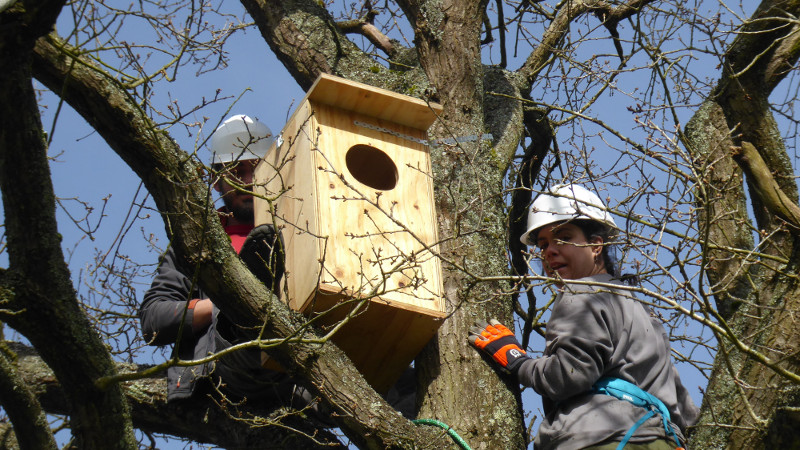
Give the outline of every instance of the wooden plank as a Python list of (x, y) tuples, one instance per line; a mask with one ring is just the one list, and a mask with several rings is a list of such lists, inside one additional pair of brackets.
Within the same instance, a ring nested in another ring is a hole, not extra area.
[[(426, 313), (417, 313), (388, 305), (379, 300), (371, 301), (350, 319), (348, 323), (334, 334), (332, 339), (348, 356), (369, 383), (379, 392), (385, 393), (400, 376), (436, 332), (444, 318), (432, 316)], [(307, 315), (315, 318), (315, 323), (325, 331), (330, 330), (349, 315), (358, 301), (336, 294), (324, 295), (320, 292), (315, 303), (318, 309), (314, 312), (306, 311)]]
[[(426, 196), (432, 189), (427, 148), (418, 143), (389, 134), (354, 126), (355, 121), (369, 121), (380, 126), (391, 126), (403, 134), (425, 135), (419, 131), (323, 105), (315, 105), (314, 111), (319, 131), (317, 158), (317, 186), (320, 227), (329, 238), (326, 248), (320, 248), (320, 254), (326, 254), (321, 283), (335, 285), (340, 284), (347, 289), (367, 296), (379, 293), (381, 298), (437, 312), (444, 310), (441, 294), (441, 282), (438, 259), (424, 247), (435, 245), (438, 239), (433, 197)], [(396, 167), (397, 186), (389, 190), (375, 189), (359, 182), (347, 163), (348, 150), (360, 145), (365, 145), (384, 153)]]
[(306, 98), (316, 103), (334, 106), (345, 110), (388, 121), (420, 130), (427, 130), (442, 111), (442, 107), (437, 103), (427, 103), (420, 99), (323, 73), (317, 79), (308, 92)]
[[(316, 184), (311, 176), (315, 171), (313, 167), (312, 143), (316, 141), (316, 127), (308, 102), (301, 105), (282, 131), (283, 143), (279, 148), (274, 148), (258, 166), (255, 173), (256, 192), (267, 198), (255, 198), (254, 203), (256, 224), (271, 223), (281, 232), (286, 250), (284, 286), (290, 294), (286, 300), (293, 309), (302, 310), (304, 300), (312, 296), (319, 277), (319, 259), (318, 228)], [(275, 212), (274, 216), (269, 212), (272, 208)]]

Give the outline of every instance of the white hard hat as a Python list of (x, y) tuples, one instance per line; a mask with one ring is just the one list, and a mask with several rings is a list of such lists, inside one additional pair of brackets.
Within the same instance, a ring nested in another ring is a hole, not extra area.
[(243, 160), (261, 159), (265, 157), (274, 140), (271, 130), (264, 124), (246, 115), (236, 115), (227, 119), (216, 129), (211, 138), (212, 164), (220, 164)]
[(618, 229), (614, 220), (601, 200), (596, 194), (579, 185), (571, 184), (567, 185), (560, 185), (552, 187), (549, 192), (540, 194), (530, 206), (527, 221), (527, 230), (520, 238), (523, 244), (536, 245), (530, 240), (532, 232), (536, 231), (544, 226), (558, 222), (576, 219), (588, 219), (597, 221)]

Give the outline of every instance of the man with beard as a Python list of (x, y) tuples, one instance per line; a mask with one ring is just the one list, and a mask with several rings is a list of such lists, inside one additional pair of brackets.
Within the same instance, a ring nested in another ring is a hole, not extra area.
[[(212, 171), (215, 177), (214, 187), (225, 205), (218, 210), (220, 220), (234, 248), (253, 273), (275, 292), (283, 271), (283, 259), (278, 237), (271, 225), (254, 226), (252, 185), (255, 166), (268, 152), (274, 139), (270, 130), (266, 125), (245, 115), (236, 115), (226, 120), (212, 135)], [(229, 321), (199, 287), (190, 272), (179, 265), (171, 247), (161, 259), (157, 273), (150, 288), (145, 294), (139, 313), (143, 335), (151, 346), (173, 345), (173, 355), (184, 361), (203, 358), (247, 339), (234, 324)], [(200, 392), (208, 392), (212, 385), (229, 397), (254, 401), (268, 401), (282, 406), (311, 407), (310, 413), (319, 420), (318, 408), (307, 391), (297, 385), (284, 373), (266, 369), (261, 366), (261, 351), (255, 348), (233, 352), (210, 363), (189, 367), (173, 366), (168, 369), (168, 401), (184, 399)]]

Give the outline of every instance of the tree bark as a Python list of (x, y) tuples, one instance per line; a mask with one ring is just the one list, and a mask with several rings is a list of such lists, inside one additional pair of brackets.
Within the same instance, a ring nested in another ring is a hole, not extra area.
[[(233, 404), (211, 393), (182, 401), (167, 403), (165, 372), (158, 372), (146, 377), (124, 383), (123, 387), (126, 398), (130, 406), (134, 426), (149, 435), (163, 433), (202, 443), (212, 444), (224, 448), (253, 448), (269, 443), (277, 448), (344, 448), (336, 436), (325, 430), (318, 429), (304, 417), (302, 412), (275, 405), (251, 404)], [(17, 343), (8, 343), (16, 356), (17, 372), (49, 414), (68, 414), (71, 408), (64, 394), (64, 390), (52, 371), (33, 349)], [(129, 364), (118, 365), (118, 371), (129, 373), (148, 369), (148, 367)]]
[(1, 348), (0, 353), (0, 396), (3, 400), (3, 407), (15, 425), (20, 437), (18, 444), (20, 449), (56, 449), (57, 445), (49, 427), (46, 416), (37, 400), (9, 357), (13, 356), (8, 348)]
[[(52, 27), (63, 3), (59, 1), (19, 2), (0, 15), (0, 58), (4, 65), (4, 76), (0, 78), (0, 104), (3, 109), (3, 125), (0, 134), (0, 177), (8, 247), (9, 270), (3, 277), (4, 284), (0, 297), (4, 305), (0, 318), (22, 333), (36, 346), (42, 349), (42, 355), (65, 386), (65, 393), (70, 402), (70, 421), (73, 434), (80, 448), (93, 449), (108, 448), (110, 442), (116, 448), (134, 448), (136, 444), (126, 402), (118, 385), (103, 389), (95, 384), (96, 379), (115, 373), (110, 353), (79, 307), (61, 248), (61, 242), (55, 218), (55, 198), (49, 170), (47, 151), (31, 75), (31, 58), (34, 41)], [(35, 436), (43, 433), (43, 423), (18, 424), (21, 431), (36, 425)], [(24, 436), (21, 445), (34, 436)]]
[[(749, 23), (728, 50), (722, 77), (712, 95), (687, 126), (688, 147), (709, 181), (719, 183), (698, 187), (697, 199), (702, 208), (699, 229), (707, 231), (709, 239), (705, 247), (712, 290), (720, 306), (721, 316), (732, 335), (743, 337), (746, 344), (779, 368), (800, 374), (797, 343), (800, 339), (795, 311), (800, 307), (800, 288), (791, 280), (797, 269), (798, 242), (793, 224), (786, 224), (786, 202), (792, 202), (790, 209), (797, 209), (797, 191), (788, 157), (769, 106), (768, 96), (797, 60), (798, 26), (782, 19), (800, 14), (800, 1), (765, 1), (759, 6)], [(750, 358), (730, 343), (728, 334), (717, 335), (719, 350), (703, 403), (703, 414), (690, 444), (707, 448), (762, 448), (770, 442), (798, 442), (800, 433), (775, 423), (782, 417), (776, 413), (796, 406), (800, 386)], [(760, 243), (754, 247), (744, 203), (742, 170), (733, 165), (737, 161), (747, 175)], [(754, 170), (751, 161), (763, 160), (773, 173)], [(735, 146), (743, 146), (751, 155), (749, 160), (729, 151)]]

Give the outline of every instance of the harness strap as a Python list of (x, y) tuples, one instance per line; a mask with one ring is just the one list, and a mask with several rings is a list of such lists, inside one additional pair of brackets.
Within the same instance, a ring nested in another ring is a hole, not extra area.
[(667, 435), (672, 437), (680, 449), (681, 445), (679, 439), (669, 423), (670, 415), (668, 408), (661, 400), (637, 386), (629, 382), (619, 378), (608, 377), (598, 380), (593, 387), (593, 393), (609, 395), (618, 399), (627, 401), (648, 410), (648, 413), (633, 425), (625, 435), (616, 450), (622, 450), (638, 428), (647, 420), (656, 414), (660, 414), (665, 431)]

